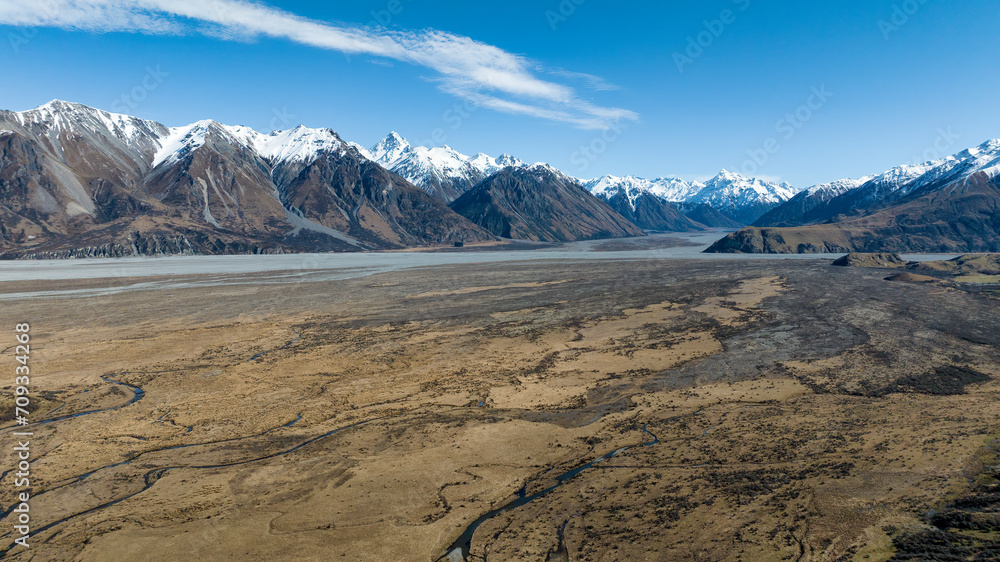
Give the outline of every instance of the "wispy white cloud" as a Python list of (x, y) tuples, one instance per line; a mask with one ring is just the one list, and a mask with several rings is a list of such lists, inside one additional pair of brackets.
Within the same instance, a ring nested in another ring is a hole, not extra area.
[(532, 116), (591, 129), (607, 128), (614, 121), (638, 119), (636, 113), (623, 109), (597, 106), (580, 98), (574, 88), (539, 74), (587, 81), (596, 90), (611, 89), (601, 78), (586, 74), (542, 70), (531, 60), (470, 38), (437, 30), (413, 32), (334, 24), (312, 20), (248, 0), (0, 0), (0, 24), (36, 27), (54, 27), (100, 33), (125, 32), (152, 34), (179, 34), (198, 33), (225, 40), (245, 40), (260, 37), (282, 38), (318, 48), (378, 57), (430, 68), (438, 73), (436, 80), (442, 90), (502, 112)]
[[(608, 82), (604, 78), (590, 74), (578, 72), (574, 72), (562, 69), (554, 69), (547, 71), (551, 74), (565, 78), (584, 81), (590, 89), (597, 91), (607, 91), (620, 90), (619, 86)], [(545, 70), (541, 66), (540, 70)]]

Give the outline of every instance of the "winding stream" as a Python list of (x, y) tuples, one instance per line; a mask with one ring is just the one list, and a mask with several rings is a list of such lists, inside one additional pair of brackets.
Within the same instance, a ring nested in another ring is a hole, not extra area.
[[(379, 417), (337, 428), (305, 441), (291, 448), (263, 456), (234, 462), (214, 465), (189, 466), (179, 465), (154, 468), (143, 475), (143, 487), (135, 492), (63, 518), (34, 530), (32, 534), (37, 537), (41, 533), (81, 516), (87, 515), (118, 504), (141, 494), (149, 489), (160, 479), (171, 471), (178, 469), (205, 470), (233, 467), (267, 460), (291, 454), (311, 444), (341, 432), (385, 419), (385, 417)], [(77, 478), (76, 482), (81, 481), (95, 473), (106, 469), (125, 465), (135, 461), (140, 455), (127, 461), (99, 468)], [(202, 443), (172, 447), (149, 452), (155, 452), (220, 443)], [(282, 428), (290, 427), (301, 419), (301, 414), (296, 420), (258, 435), (263, 435)], [(1, 559), (17, 545), (13, 544), (0, 552)], [(47, 543), (57, 536), (58, 532), (46, 538), (42, 543)], [(232, 441), (247, 439), (248, 437), (225, 440)]]
[(470, 524), (455, 542), (449, 547), (445, 556), (438, 558), (439, 562), (462, 562), (466, 560), (471, 550), (472, 539), (475, 533), (482, 524), (501, 514), (518, 508), (547, 495), (571, 480), (579, 474), (628, 450), (631, 447), (622, 447), (566, 472), (557, 477), (555, 484), (534, 494), (521, 496), (499, 508), (488, 512)]
[[(570, 481), (581, 473), (599, 464), (611, 459), (633, 447), (629, 446), (620, 448), (605, 454), (594, 460), (576, 467), (556, 477), (556, 483), (532, 495), (526, 495), (527, 483), (515, 494), (515, 499), (497, 509), (488, 512), (470, 524), (454, 543), (447, 550), (445, 556), (438, 558), (439, 562), (464, 562), (470, 554), (473, 536), (481, 525), (501, 514), (518, 508), (543, 497)], [(652, 437), (652, 441), (640, 445), (650, 447), (660, 443), (658, 437), (648, 430), (648, 423), (642, 428), (642, 432)]]
[[(543, 497), (565, 484), (581, 473), (621, 454), (636, 446), (628, 446), (617, 449), (599, 457), (594, 460), (576, 467), (556, 477), (556, 483), (530, 496), (525, 493), (530, 482), (526, 482), (524, 486), (515, 493), (515, 499), (497, 509), (488, 512), (470, 524), (454, 543), (446, 550), (446, 554), (438, 559), (438, 562), (465, 562), (470, 554), (473, 536), (481, 525), (501, 514), (516, 509)], [(642, 427), (642, 432), (651, 437), (652, 441), (640, 444), (639, 446), (650, 447), (660, 444), (658, 437), (649, 430), (649, 423)], [(663, 421), (670, 421), (702, 413), (698, 411), (669, 418)], [(560, 531), (560, 549), (564, 548), (562, 541), (562, 535), (566, 527), (565, 522)], [(549, 470), (536, 477), (534, 481), (541, 479)]]

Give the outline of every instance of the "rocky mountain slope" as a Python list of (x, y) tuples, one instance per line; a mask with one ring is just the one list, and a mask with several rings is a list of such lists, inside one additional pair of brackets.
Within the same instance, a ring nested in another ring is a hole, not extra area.
[(525, 240), (563, 242), (589, 239), (643, 236), (642, 230), (615, 211), (606, 203), (593, 195), (575, 180), (544, 164), (537, 164), (531, 167), (507, 168), (487, 178), (451, 204), (452, 209), (497, 236)]
[(784, 203), (768, 212), (754, 222), (752, 226), (793, 226), (810, 222), (816, 215), (821, 214), (831, 200), (866, 183), (872, 178), (864, 178), (860, 180), (846, 179), (826, 184), (818, 185), (800, 192)]
[(707, 204), (702, 203), (700, 204), (681, 204), (680, 209), (683, 214), (691, 220), (710, 228), (725, 229), (735, 230), (744, 227), (745, 225), (730, 218), (716, 210)]
[(1000, 140), (993, 140), (948, 158), (918, 166), (904, 166), (893, 169), (806, 211), (796, 217), (794, 212), (787, 213), (784, 220), (806, 222), (789, 228), (770, 228), (754, 227), (735, 233), (716, 243), (709, 251), (718, 252), (775, 253), (852, 252), (993, 252), (1000, 250)]
[(32, 111), (0, 113), (0, 252), (7, 257), (35, 256), (46, 257), (140, 255), (155, 253), (229, 253), (384, 249), (492, 239), (491, 235), (450, 210), (445, 204), (370, 160), (330, 130), (299, 128), (265, 135), (244, 127), (230, 127), (209, 120), (178, 128), (56, 100)]
[(671, 200), (676, 198), (689, 196), (692, 188), (682, 180), (645, 180), (633, 177), (621, 178), (606, 176), (584, 184), (584, 187), (596, 196), (606, 202), (618, 213), (643, 229), (676, 232), (704, 231), (707, 227), (685, 216)]

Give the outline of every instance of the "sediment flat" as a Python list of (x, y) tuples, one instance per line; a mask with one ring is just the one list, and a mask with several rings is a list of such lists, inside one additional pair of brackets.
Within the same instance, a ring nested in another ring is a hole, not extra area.
[[(181, 275), (2, 282), (0, 293), (23, 297), (1, 303), (5, 318), (31, 322), (35, 399), (32, 550), (8, 549), (7, 559), (437, 560), (446, 556), (496, 560), (836, 559), (844, 556), (883, 560), (932, 529), (925, 514), (979, 493), (992, 464), (1000, 386), (1000, 299), (992, 292), (969, 293), (956, 287), (886, 281), (884, 271), (832, 267), (829, 260), (679, 260), (602, 252), (603, 258), (463, 263), (387, 270), (337, 278), (255, 271)], [(459, 538), (486, 513), (538, 496), (479, 522), (467, 543)], [(13, 500), (13, 478), (4, 473), (0, 486), (3, 506)], [(3, 544), (13, 540), (9, 513), (0, 528)], [(152, 281), (158, 286), (118, 291), (107, 289)]]

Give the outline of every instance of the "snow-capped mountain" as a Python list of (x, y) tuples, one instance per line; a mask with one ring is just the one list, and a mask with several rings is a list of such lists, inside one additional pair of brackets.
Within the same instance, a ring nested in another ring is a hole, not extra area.
[(724, 170), (720, 174), (708, 181), (698, 193), (685, 202), (689, 205), (707, 205), (719, 212), (741, 223), (750, 224), (767, 212), (795, 196), (797, 190), (787, 183), (778, 184), (757, 178), (750, 178)]
[(0, 251), (18, 255), (73, 256), (107, 256), (167, 253), (227, 253), (347, 250), (396, 248), (491, 239), (489, 234), (450, 210), (447, 206), (365, 156), (331, 130), (301, 127), (265, 134), (244, 126), (228, 126), (209, 119), (172, 129), (161, 124), (66, 102), (54, 101), (36, 109), (20, 112), (0, 111)]
[(834, 199), (859, 187), (872, 179), (871, 175), (857, 180), (853, 179), (844, 179), (814, 186), (800, 192), (784, 203), (769, 211), (752, 224), (755, 226), (787, 226), (801, 223), (805, 217)]
[(205, 144), (205, 136), (211, 133), (229, 136), (235, 142), (252, 149), (265, 159), (273, 163), (292, 161), (311, 162), (321, 153), (343, 149), (349, 146), (331, 129), (313, 129), (301, 126), (292, 129), (265, 134), (248, 127), (225, 125), (212, 120), (203, 120), (189, 125), (168, 128), (158, 123), (130, 116), (112, 113), (76, 103), (54, 100), (35, 109), (19, 112), (0, 112), (0, 119), (4, 116), (28, 130), (45, 137), (58, 155), (67, 156), (61, 140), (66, 136), (107, 145), (111, 148), (129, 152), (131, 157), (153, 167), (179, 159)]
[(389, 133), (386, 137), (369, 150), (375, 160), (384, 164), (391, 165), (397, 163), (412, 150), (410, 143), (395, 131)]
[(158, 123), (130, 116), (108, 112), (83, 105), (59, 100), (53, 100), (35, 109), (19, 112), (0, 111), (0, 118), (4, 117), (37, 134), (41, 134), (52, 143), (53, 148), (58, 152), (62, 152), (60, 139), (62, 135), (69, 135), (92, 138), (99, 137), (108, 141), (117, 148), (122, 148), (141, 153), (147, 153), (157, 147), (157, 141), (168, 134), (167, 128)]
[[(851, 252), (855, 251), (959, 253), (1000, 251), (1000, 163), (1000, 140), (991, 140), (950, 157), (917, 165), (903, 165), (871, 178), (863, 178), (854, 189), (848, 182), (835, 187), (819, 186), (802, 194), (764, 216), (754, 226), (717, 242), (710, 250), (718, 252)], [(828, 196), (845, 187), (850, 188), (834, 197)]]
[(595, 195), (602, 195), (606, 198), (613, 196), (620, 191), (624, 192), (626, 196), (633, 204), (638, 197), (646, 193), (651, 194), (669, 202), (679, 203), (688, 201), (704, 188), (704, 184), (697, 182), (690, 182), (677, 178), (668, 178), (646, 179), (633, 176), (620, 177), (608, 175), (588, 181), (583, 184)]
[[(333, 130), (326, 128), (315, 129), (301, 126), (285, 131), (276, 131), (266, 135), (259, 133), (251, 138), (254, 147), (260, 155), (274, 164), (291, 162), (310, 163), (323, 153), (335, 152), (346, 149), (347, 145)], [(232, 131), (236, 128), (228, 128)]]
[(983, 172), (992, 177), (1000, 173), (1000, 139), (994, 139), (946, 158), (917, 165), (907, 165), (899, 166), (873, 178), (862, 186), (866, 198), (871, 201), (883, 200), (890, 196), (894, 199), (898, 199), (929, 185), (955, 182), (969, 177), (978, 172)]
[(650, 180), (629, 176), (623, 178), (612, 176), (604, 176), (585, 183), (584, 187), (594, 195), (608, 203), (614, 210), (645, 230), (680, 232), (704, 230), (706, 226), (685, 216), (673, 201), (679, 201), (700, 190), (702, 184), (690, 184), (679, 179), (664, 179)]
[(484, 179), (505, 168), (525, 166), (523, 162), (507, 154), (494, 158), (482, 153), (469, 157), (447, 146), (435, 147), (412, 146), (408, 141), (396, 132), (392, 132), (368, 151), (374, 160), (442, 201), (451, 202)]
[(474, 223), (500, 237), (526, 240), (556, 242), (638, 236), (645, 235), (640, 228), (616, 211), (606, 202), (591, 194), (575, 179), (544, 163), (538, 163), (528, 166), (506, 167), (482, 181), (451, 204), (451, 208)]
[(738, 174), (724, 171), (706, 183), (690, 182), (677, 178), (660, 178), (652, 180), (630, 176), (621, 177), (605, 176), (585, 182), (585, 186), (593, 193), (607, 200), (624, 196), (634, 210), (639, 199), (645, 196), (655, 196), (665, 201), (679, 204), (685, 209), (694, 209), (706, 205), (739, 223), (747, 224), (794, 196), (798, 192), (786, 183), (778, 184), (757, 178), (748, 178)]
[(827, 183), (815, 185), (803, 191), (805, 193), (812, 196), (820, 196), (829, 199), (836, 197), (856, 188), (871, 180), (873, 176), (867, 176), (857, 180), (848, 178)]
[(206, 134), (210, 131), (229, 136), (233, 142), (253, 150), (260, 156), (273, 165), (292, 162), (308, 164), (315, 160), (320, 154), (346, 149), (348, 145), (331, 129), (315, 129), (299, 126), (292, 129), (264, 134), (245, 126), (233, 126), (225, 125), (209, 120), (185, 126), (171, 128), (169, 134), (160, 140), (160, 147), (155, 156), (153, 163), (154, 167), (166, 161), (175, 160), (192, 151), (204, 144)]
[(933, 190), (965, 180), (978, 173), (993, 177), (1000, 173), (1000, 139), (993, 139), (977, 147), (968, 149), (949, 157), (916, 165), (906, 165), (898, 166), (876, 176), (864, 178), (858, 186), (831, 198), (794, 222), (798, 224), (829, 220), (841, 215), (858, 215), (874, 209), (891, 205), (916, 193), (928, 190)]
[(888, 206), (922, 190), (932, 190), (961, 181), (981, 172), (992, 178), (1000, 172), (1000, 140), (990, 140), (977, 147), (968, 149), (950, 157), (915, 165), (910, 164), (898, 166), (878, 175), (865, 177), (858, 180), (843, 180), (810, 188), (784, 204), (761, 217), (754, 225), (763, 227), (796, 226), (832, 220), (837, 217), (864, 214), (870, 211)]

